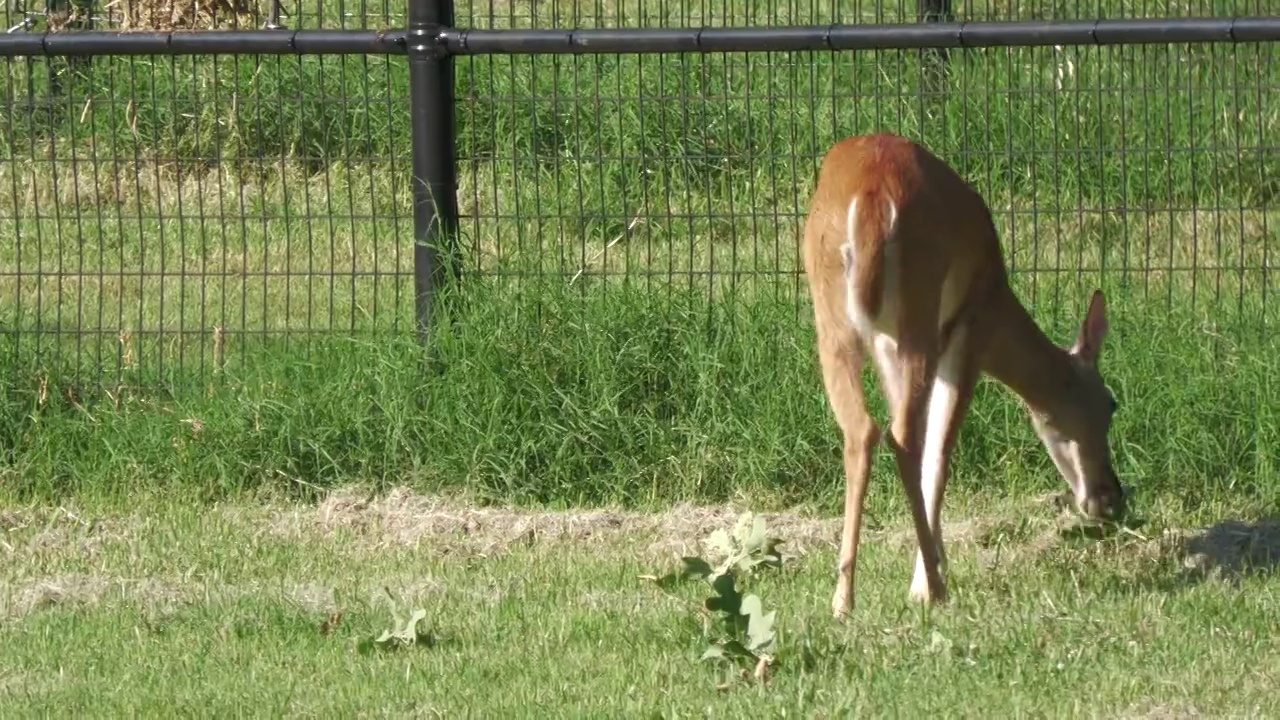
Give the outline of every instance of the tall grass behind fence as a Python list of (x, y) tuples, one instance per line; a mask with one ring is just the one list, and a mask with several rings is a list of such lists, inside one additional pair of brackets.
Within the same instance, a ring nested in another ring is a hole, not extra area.
[[(131, 475), (196, 479), (223, 488), (283, 480), (301, 487), (350, 478), (416, 478), (506, 500), (636, 502), (757, 492), (794, 499), (837, 497), (839, 445), (817, 375), (797, 241), (818, 159), (834, 139), (885, 129), (920, 139), (972, 181), (991, 204), (1019, 292), (1058, 341), (1070, 341), (1093, 286), (1107, 289), (1113, 319), (1106, 369), (1127, 411), (1117, 425), (1121, 467), (1161, 486), (1227, 485), (1274, 498), (1274, 313), (1280, 69), (1275, 43), (953, 49), (946, 77), (936, 83), (915, 50), (575, 56), (485, 56), (456, 58), (461, 284), (451, 289), (431, 346), (438, 363), (424, 372), (414, 346), (408, 73), (402, 57), (6, 58), (0, 114), (0, 374), (15, 380), (1, 431), (29, 487)], [(459, 27), (612, 27), (914, 21), (915, 4), (648, 2), (460, 3), (455, 19)], [(957, 487), (1001, 469), (1001, 487), (1042, 484), (1052, 469), (1033, 451), (1030, 431), (1008, 396), (984, 387), (962, 444)], [(1280, 8), (1266, 3), (1099, 3), (958, 3), (960, 20), (1269, 14)], [(399, 7), (324, 3), (278, 13), (287, 27), (402, 26)], [(116, 471), (89, 472), (57, 447), (112, 448)], [(209, 26), (260, 26), (275, 16), (270, 7), (204, 19)], [(116, 423), (85, 423), (79, 414), (101, 387)], [(113, 7), (94, 27), (121, 26), (147, 14), (137, 5)], [(29, 410), (61, 403), (64, 427)]]

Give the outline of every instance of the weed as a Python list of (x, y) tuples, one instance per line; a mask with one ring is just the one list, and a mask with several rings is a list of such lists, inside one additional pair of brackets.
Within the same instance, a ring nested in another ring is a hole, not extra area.
[(701, 602), (701, 610), (718, 619), (719, 632), (701, 656), (702, 660), (721, 661), (741, 668), (744, 673), (754, 668), (754, 677), (762, 681), (775, 659), (777, 636), (774, 628), (776, 611), (765, 612), (761, 598), (755, 593), (742, 593), (739, 584), (759, 568), (779, 568), (783, 560), (777, 548), (784, 540), (767, 535), (764, 518), (748, 512), (740, 515), (731, 533), (721, 529), (714, 530), (707, 540), (708, 550), (718, 559), (715, 565), (699, 555), (682, 557), (680, 570), (661, 576), (643, 576), (664, 590), (686, 580), (696, 579), (708, 584), (711, 594)]
[[(383, 589), (393, 606), (392, 611), (394, 620), (392, 628), (385, 630), (377, 637), (362, 639), (357, 645), (357, 650), (364, 655), (378, 650), (389, 651), (417, 646), (432, 647), (437, 639), (434, 633), (419, 626), (427, 619), (427, 610), (417, 607), (409, 613), (407, 617), (402, 619), (394, 597), (389, 589)], [(326, 625), (331, 631), (332, 627), (326, 620)]]

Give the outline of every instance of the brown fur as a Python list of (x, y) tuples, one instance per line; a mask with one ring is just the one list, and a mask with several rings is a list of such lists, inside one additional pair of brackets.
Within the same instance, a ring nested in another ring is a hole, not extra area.
[[(872, 337), (861, 337), (847, 315), (845, 266), (841, 248), (847, 241), (847, 214), (851, 201), (858, 200), (853, 249), (856, 302), (870, 319), (883, 321), (882, 313), (896, 309), (896, 356), (888, 378), (880, 367), (880, 379), (892, 412), (891, 442), (916, 529), (926, 586), (919, 591), (930, 602), (945, 599), (939, 514), (947, 464), (979, 374), (986, 371), (1021, 395), (1036, 417), (1053, 418), (1041, 437), (1080, 436), (1079, 448), (1088, 445), (1090, 472), (1084, 480), (1092, 496), (1110, 493), (1110, 458), (1103, 428), (1101, 448), (1093, 428), (1100, 421), (1101, 378), (1091, 373), (1096, 354), (1082, 360), (1055, 345), (1039, 330), (1009, 287), (998, 238), (988, 207), (977, 192), (936, 156), (906, 138), (882, 134), (848, 138), (834, 145), (823, 160), (805, 228), (802, 256), (813, 303), (824, 386), (843, 437), (847, 493), (834, 610), (839, 616), (850, 609), (862, 514), (873, 451), (882, 436), (880, 428), (867, 412), (861, 376)], [(933, 498), (922, 496), (921, 467), (927, 413), (940, 359), (956, 337), (962, 337), (952, 378), (959, 395), (943, 433), (943, 466)], [(1086, 318), (1077, 347), (1098, 347), (1106, 330), (1099, 292)], [(944, 286), (950, 276), (960, 300), (952, 317), (940, 318)], [(892, 270), (897, 279), (896, 297), (886, 298), (886, 278)], [(889, 201), (896, 207), (896, 221), (890, 227)], [(897, 258), (897, 268), (886, 268), (886, 261)], [(930, 523), (926, 503), (935, 511)]]

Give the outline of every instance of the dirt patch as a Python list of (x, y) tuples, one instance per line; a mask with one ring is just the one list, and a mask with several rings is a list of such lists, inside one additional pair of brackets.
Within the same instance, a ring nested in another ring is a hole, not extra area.
[(0, 698), (10, 694), (15, 701), (19, 695), (34, 695), (43, 690), (49, 683), (47, 677), (33, 672), (15, 672), (0, 668)]
[[(254, 598), (293, 606), (320, 619), (343, 610), (336, 586), (313, 582), (279, 584), (257, 580), (211, 586), (200, 581), (173, 576), (165, 578), (129, 578), (111, 575), (63, 574), (14, 582), (0, 582), (0, 620), (18, 618), (61, 607), (95, 607), (109, 605), (121, 605), (142, 609), (152, 619), (170, 616), (185, 605), (231, 603), (245, 598)], [(391, 597), (395, 603), (410, 604), (424, 601), (439, 602), (442, 597), (453, 596), (470, 605), (494, 606), (505, 593), (504, 585), (496, 581), (478, 583), (475, 587), (453, 587), (434, 577), (408, 574), (370, 577), (361, 581), (352, 596), (375, 607), (386, 605)]]
[[(403, 549), (473, 562), (536, 545), (562, 545), (567, 551), (625, 555), (644, 563), (665, 562), (680, 554), (696, 554), (711, 531), (733, 527), (741, 510), (731, 505), (708, 507), (681, 505), (659, 514), (624, 510), (544, 511), (483, 507), (456, 498), (422, 495), (401, 487), (380, 496), (354, 489), (333, 493), (317, 505), (236, 505), (213, 508), (220, 531), (256, 538), (265, 535), (277, 542), (354, 557)], [(952, 552), (974, 545), (984, 572), (1027, 565), (1096, 560), (1136, 577), (1133, 587), (1173, 588), (1184, 583), (1272, 571), (1280, 566), (1280, 520), (1225, 521), (1204, 529), (1150, 528), (1115, 533), (1105, 542), (1093, 542), (1071, 515), (1053, 510), (1052, 495), (988, 507), (979, 516), (944, 520), (945, 543)], [(127, 549), (131, 558), (153, 538), (157, 517), (144, 512), (100, 519), (60, 507), (0, 512), (0, 551), (12, 572), (0, 584), (0, 618), (26, 615), (47, 608), (117, 602), (160, 610), (216, 597), (275, 596), (310, 613), (327, 614), (341, 605), (334, 588), (312, 574), (297, 578), (296, 584), (209, 585), (171, 568), (149, 578), (139, 566), (136, 577), (58, 572), (58, 558)], [(784, 539), (783, 554), (795, 559), (814, 552), (834, 553), (842, 518), (789, 511), (763, 514), (771, 533)], [(362, 589), (371, 600), (382, 595), (384, 584), (406, 598), (454, 592), (438, 579), (413, 573), (403, 577), (372, 579)], [(865, 532), (864, 542), (901, 555), (906, 564), (917, 547), (913, 530), (901, 517), (890, 528)], [(472, 603), (493, 604), (505, 589), (497, 582), (468, 590)], [(51, 558), (54, 563), (13, 562), (13, 558)]]
[[(17, 618), (57, 607), (72, 606), (95, 606), (116, 602), (165, 614), (190, 603), (229, 601), (250, 596), (272, 596), (317, 615), (333, 612), (339, 608), (334, 588), (322, 584), (305, 583), (277, 589), (255, 582), (220, 586), (212, 589), (201, 582), (174, 578), (129, 578), (109, 575), (81, 574), (63, 574), (19, 582), (0, 583), (0, 618)], [(375, 597), (389, 580), (369, 581), (367, 590), (370, 597)], [(392, 583), (396, 587), (403, 586), (408, 593), (420, 592), (421, 583)]]
[(303, 609), (312, 612), (321, 612), (330, 613), (338, 610), (339, 606), (335, 594), (334, 588), (328, 586), (316, 584), (302, 584), (285, 592), (285, 597)]
[(17, 530), (27, 526), (28, 522), (27, 513), (16, 510), (0, 510), (0, 532), (8, 532)]
[(0, 592), (0, 616), (21, 616), (48, 607), (70, 603), (97, 603), (109, 589), (111, 584), (104, 578), (87, 575), (72, 574), (39, 580), (22, 587), (8, 587)]

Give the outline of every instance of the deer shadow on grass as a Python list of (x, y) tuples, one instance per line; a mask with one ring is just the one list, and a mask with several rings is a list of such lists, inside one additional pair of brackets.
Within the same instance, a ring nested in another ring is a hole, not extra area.
[(1176, 593), (1207, 581), (1237, 585), (1248, 578), (1280, 576), (1280, 516), (1267, 516), (1256, 520), (1225, 519), (1207, 527), (1189, 531), (1166, 531), (1160, 538), (1151, 538), (1144, 544), (1155, 549), (1154, 555), (1143, 553), (1150, 562), (1136, 575), (1134, 583), (1127, 583), (1129, 591), (1150, 590), (1169, 593)]
[(1280, 571), (1280, 517), (1270, 516), (1257, 521), (1226, 520), (1191, 535), (1185, 542), (1184, 569), (1204, 577), (1216, 575), (1225, 579), (1236, 579), (1257, 575), (1270, 575)]

